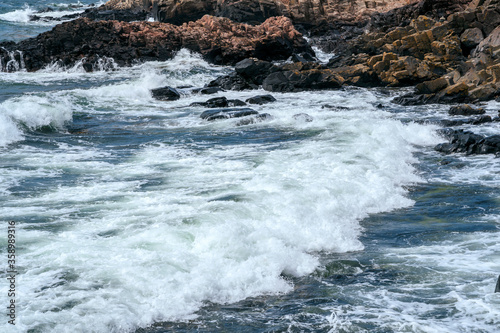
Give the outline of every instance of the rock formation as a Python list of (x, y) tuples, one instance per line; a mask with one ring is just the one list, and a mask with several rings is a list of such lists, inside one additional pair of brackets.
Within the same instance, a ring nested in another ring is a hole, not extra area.
[(295, 24), (317, 24), (332, 21), (351, 21), (366, 18), (376, 12), (383, 12), (417, 2), (418, 0), (333, 0), (109, 0), (102, 9), (109, 10), (128, 10), (149, 12), (160, 21), (177, 24), (201, 18), (205, 14), (226, 17), (238, 22), (262, 22), (273, 16), (285, 16), (291, 18)]
[(82, 18), (58, 25), (50, 31), (31, 39), (25, 40), (17, 44), (8, 43), (0, 45), (0, 57), (1, 63), (6, 64), (10, 59), (13, 50), (17, 50), (24, 55), (23, 63), (28, 71), (37, 70), (53, 62), (59, 62), (63, 65), (70, 65), (82, 59), (87, 64), (85, 68), (91, 70), (101, 57), (113, 58), (119, 65), (130, 65), (133, 61), (164, 60), (171, 58), (179, 49), (184, 48), (201, 53), (207, 60), (217, 64), (233, 64), (247, 57), (254, 57), (265, 60), (287, 59), (294, 53), (314, 53), (303, 37), (294, 27), (289, 19), (284, 17), (274, 17), (257, 26), (235, 23), (226, 18), (219, 18), (207, 15), (197, 21), (186, 23), (180, 26), (157, 22), (143, 22), (93, 21), (87, 18)]

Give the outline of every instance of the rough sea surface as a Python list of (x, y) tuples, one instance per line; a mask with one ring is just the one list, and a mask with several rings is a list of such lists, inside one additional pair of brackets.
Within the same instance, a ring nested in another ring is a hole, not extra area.
[[(445, 140), (439, 134), (439, 119), (451, 119), (446, 104), (403, 108), (389, 101), (406, 90), (349, 88), (333, 91), (273, 94), (277, 102), (251, 107), (274, 118), (241, 127), (238, 119), (207, 122), (199, 117), (205, 108), (188, 105), (219, 96), (244, 100), (266, 91), (225, 92), (205, 97), (184, 89), (182, 98), (169, 103), (152, 99), (150, 89), (165, 86), (201, 86), (232, 68), (208, 65), (198, 55), (182, 50), (172, 61), (143, 63), (131, 68), (119, 68), (105, 58), (99, 71), (87, 74), (79, 64), (71, 68), (50, 66), (34, 74), (20, 71), (0, 74), (0, 306), (6, 311), (8, 304), (7, 221), (16, 221), (16, 326), (9, 324), (6, 314), (0, 322), (0, 332), (363, 332), (497, 332), (500, 328), (500, 293), (493, 293), (500, 268), (500, 162), (493, 156), (441, 155), (432, 148)], [(50, 6), (58, 14), (85, 10), (92, 1), (70, 2), (4, 0), (0, 5), (0, 40), (20, 40), (50, 29), (57, 21), (30, 23), (27, 17)], [(478, 134), (499, 134), (500, 123), (492, 123), (470, 127)], [(496, 116), (500, 106), (496, 101), (484, 105), (488, 115)], [(313, 122), (294, 115), (307, 112)]]

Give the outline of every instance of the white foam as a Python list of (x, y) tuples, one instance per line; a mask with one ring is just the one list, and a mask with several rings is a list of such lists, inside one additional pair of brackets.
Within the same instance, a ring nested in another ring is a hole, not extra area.
[(392, 248), (390, 253), (385, 254), (378, 268), (396, 272), (401, 276), (401, 283), (394, 284), (392, 288), (365, 285), (348, 287), (344, 292), (352, 301), (352, 305), (341, 305), (332, 309), (331, 324), (332, 330), (341, 328), (347, 331), (356, 331), (368, 324), (387, 331), (432, 332), (493, 332), (500, 326), (500, 298), (498, 294), (493, 293), (500, 268), (500, 253), (497, 249), (498, 233), (486, 233), (476, 232), (472, 234), (457, 234), (438, 243), (424, 246), (398, 248)]
[(0, 19), (3, 20), (11, 22), (15, 22), (28, 23), (30, 20), (30, 16), (34, 14), (36, 12), (27, 4), (25, 4), (23, 8), (24, 9), (18, 9), (8, 13), (0, 14)]
[[(93, 88), (20, 96), (0, 104), (1, 114), (16, 124), (34, 128), (48, 125), (61, 129), (76, 111), (101, 117), (133, 131), (140, 127), (136, 124), (120, 125), (127, 117), (156, 118), (145, 125), (153, 128), (207, 133), (207, 140), (193, 142), (179, 134), (179, 138), (143, 144), (125, 157), (117, 150), (89, 145), (75, 146), (66, 143), (50, 149), (22, 147), (5, 151), (4, 157), (30, 168), (0, 173), (11, 185), (40, 174), (58, 180), (71, 178), (27, 196), (9, 197), (8, 202), (0, 207), (0, 216), (8, 216), (19, 221), (33, 216), (44, 220), (43, 228), (22, 227), (23, 265), (20, 281), (19, 329), (58, 332), (124, 332), (149, 325), (155, 321), (189, 319), (206, 302), (233, 302), (252, 296), (289, 292), (293, 287), (285, 276), (302, 276), (312, 272), (320, 265), (316, 251), (344, 252), (362, 250), (360, 220), (369, 214), (412, 205), (403, 187), (423, 180), (415, 175), (415, 145), (435, 145), (434, 127), (413, 124), (405, 125), (371, 105), (378, 99), (370, 92), (361, 89), (293, 94), (274, 94), (278, 102), (252, 108), (273, 115), (273, 120), (248, 126), (235, 127), (237, 120), (207, 122), (198, 118), (204, 108), (186, 107), (193, 101), (205, 100), (215, 96), (188, 95), (177, 101), (165, 102), (152, 100), (150, 89), (166, 85), (193, 83), (198, 87), (226, 69), (209, 66), (201, 59), (183, 51), (170, 63), (150, 63), (118, 71), (130, 75), (130, 79)], [(246, 98), (264, 91), (224, 92), (228, 98)], [(298, 121), (292, 115), (306, 111), (315, 120), (309, 123)], [(348, 108), (336, 110), (321, 107), (331, 103)], [(62, 79), (70, 73), (51, 74)], [(260, 129), (263, 137), (250, 133)], [(229, 139), (218, 143), (218, 137)]]

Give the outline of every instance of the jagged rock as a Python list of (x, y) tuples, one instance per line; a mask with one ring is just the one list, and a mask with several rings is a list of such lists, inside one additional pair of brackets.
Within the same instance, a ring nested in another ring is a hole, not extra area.
[(480, 117), (467, 119), (451, 120), (442, 120), (441, 123), (442, 125), (447, 127), (460, 126), (467, 124), (474, 125), (478, 125), (491, 122), (494, 120), (488, 115), (481, 115)]
[(222, 109), (208, 110), (203, 112), (199, 117), (203, 119), (209, 121), (224, 119), (244, 117), (246, 116), (259, 114), (258, 112), (250, 108), (229, 108), (227, 109)]
[(473, 115), (480, 115), (485, 113), (485, 110), (482, 108), (475, 108), (467, 104), (462, 104), (464, 105), (453, 106), (449, 109), (448, 113), (451, 115), (466, 115), (464, 116)]
[(164, 101), (171, 101), (180, 99), (180, 93), (174, 88), (168, 86), (160, 88), (154, 89), (151, 90), (152, 96), (153, 98)]
[(201, 53), (206, 60), (218, 64), (232, 64), (249, 57), (255, 57), (264, 60), (273, 60), (286, 59), (295, 53), (307, 52), (314, 53), (307, 42), (293, 26), (290, 20), (284, 17), (272, 17), (257, 27), (233, 22), (228, 19), (205, 15), (199, 20), (178, 26), (156, 22), (139, 22), (95, 21), (86, 18), (82, 18), (60, 24), (49, 31), (14, 45), (7, 43), (0, 43), (5, 49), (22, 51), (25, 56), (26, 69), (32, 71), (37, 70), (55, 61), (60, 61), (65, 65), (73, 64), (83, 58), (90, 64), (98, 63), (99, 56), (112, 58), (120, 65), (129, 65), (138, 60), (166, 60), (171, 58), (182, 48)]
[(470, 50), (474, 48), (481, 43), (484, 39), (483, 33), (482, 33), (481, 29), (480, 29), (476, 27), (474, 28), (470, 28), (465, 30), (460, 37), (460, 41), (461, 41), (463, 47)]
[(273, 102), (276, 101), (276, 98), (269, 94), (265, 95), (260, 95), (252, 97), (247, 99), (246, 102), (250, 104), (258, 104), (260, 105)]
[(266, 90), (276, 92), (291, 92), (307, 90), (333, 89), (340, 88), (344, 82), (343, 78), (329, 69), (307, 69), (309, 70), (293, 71), (281, 71), (272, 73), (264, 79), (262, 87)]
[(468, 155), (473, 154), (500, 154), (500, 135), (494, 135), (486, 137), (468, 131), (458, 130), (445, 130), (444, 133), (450, 142), (440, 144), (435, 147), (435, 150), (448, 154), (453, 153), (464, 153)]
[(234, 72), (234, 73), (219, 77), (216, 79), (208, 83), (207, 87), (219, 87), (226, 90), (234, 90), (239, 91), (249, 89), (257, 89), (258, 87), (256, 84), (248, 82), (244, 77)]
[(422, 83), (416, 85), (416, 89), (419, 93), (424, 94), (428, 94), (435, 93), (445, 88), (449, 85), (449, 83), (447, 79), (443, 77), (434, 80), (422, 82)]
[(453, 153), (459, 153), (474, 154), (479, 148), (479, 143), (483, 141), (484, 137), (480, 135), (475, 134), (469, 131), (457, 130), (446, 131), (444, 135), (448, 137), (449, 142), (440, 144), (435, 147), (435, 150), (448, 154)]
[(357, 19), (368, 18), (371, 13), (383, 12), (417, 2), (417, 0), (395, 0), (391, 1), (375, 0), (370, 1), (356, 0), (324, 0), (320, 1), (310, 0), (295, 1), (281, 0), (156, 0), (110, 0), (101, 9), (126, 9), (147, 11), (163, 22), (178, 24), (191, 20), (199, 19), (204, 14), (227, 17), (235, 21), (255, 23), (264, 22), (268, 17), (284, 15), (291, 18), (295, 23), (314, 24), (318, 25), (327, 21), (339, 20), (346, 21), (352, 21)]
[(270, 62), (257, 59), (253, 58), (247, 58), (235, 64), (235, 71), (248, 82), (250, 82), (250, 84), (261, 85), (266, 76), (273, 70), (274, 65)]

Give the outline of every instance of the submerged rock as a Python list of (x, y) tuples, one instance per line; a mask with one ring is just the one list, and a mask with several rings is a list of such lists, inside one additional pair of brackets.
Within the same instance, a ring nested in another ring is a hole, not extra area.
[(255, 116), (247, 117), (241, 120), (236, 123), (236, 126), (244, 126), (253, 124), (258, 123), (264, 121), (273, 119), (273, 118), (270, 114), (266, 113), (262, 113), (264, 114), (259, 114)]
[(251, 115), (258, 115), (258, 112), (250, 108), (230, 108), (226, 109), (222, 109), (208, 110), (203, 112), (199, 117), (205, 120), (210, 121), (222, 119), (236, 118), (243, 117)]
[(301, 113), (293, 115), (293, 119), (298, 120), (296, 121), (307, 122), (312, 122), (314, 118), (308, 114), (304, 113)]

